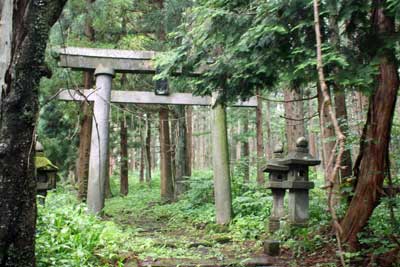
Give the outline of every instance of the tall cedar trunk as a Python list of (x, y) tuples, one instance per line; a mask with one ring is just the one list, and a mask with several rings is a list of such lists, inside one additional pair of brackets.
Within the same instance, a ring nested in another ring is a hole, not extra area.
[(176, 175), (176, 159), (175, 157), (176, 153), (177, 133), (177, 117), (175, 112), (172, 112), (173, 116), (174, 115), (172, 120), (170, 120), (170, 146), (171, 158), (172, 176), (174, 181), (175, 181)]
[(0, 266), (9, 266), (26, 267), (35, 266), (35, 247), (36, 205), (36, 185), (34, 165), (34, 151), (35, 143), (33, 139), (38, 112), (38, 88), (41, 77), (50, 74), (44, 62), (44, 55), (49, 32), (52, 26), (58, 18), (66, 1), (47, 0), (37, 1), (22, 0), (20, 1), (8, 1), (2, 2), (0, 34), (0, 39), (11, 35), (11, 49), (6, 51), (9, 60), (4, 64), (6, 71), (1, 71), (5, 84), (2, 93), (0, 108), (0, 217)]
[(272, 158), (272, 150), (273, 152), (272, 144), (272, 140), (271, 121), (271, 108), (270, 103), (268, 100), (266, 103), (265, 120), (266, 132), (267, 134), (266, 139), (265, 152), (267, 160)]
[(187, 106), (186, 109), (186, 130), (187, 128), (186, 135), (186, 159), (187, 157), (186, 164), (186, 172), (189, 177), (192, 175), (192, 153), (193, 155), (192, 148), (193, 145), (192, 142), (193, 128), (192, 123), (192, 119), (193, 109), (191, 106)]
[(314, 114), (314, 110), (313, 106), (311, 102), (309, 102), (308, 107), (308, 117), (310, 117), (309, 126), (309, 131), (308, 129), (309, 137), (309, 151), (312, 156), (317, 157), (318, 157), (317, 142), (317, 138), (315, 133), (313, 130), (315, 124), (314, 121), (315, 121), (314, 118), (311, 118)]
[(124, 196), (128, 195), (128, 129), (125, 116), (121, 116), (120, 121), (120, 175), (120, 194)]
[[(80, 126), (79, 142), (78, 157), (77, 172), (78, 188), (78, 199), (86, 202), (89, 171), (90, 148), (91, 142), (91, 136), (93, 116), (93, 103), (87, 102), (82, 102), (81, 107), (82, 118)], [(95, 34), (91, 19), (87, 14), (85, 24), (85, 35), (89, 41), (94, 42), (95, 40)], [(93, 87), (93, 83), (94, 77), (93, 72), (89, 71), (84, 71), (84, 88), (89, 89)], [(91, 7), (91, 4), (95, 2), (95, 0), (86, 0), (87, 10), (88, 14)]]
[(152, 164), (151, 145), (151, 122), (150, 113), (147, 113), (146, 116), (146, 128), (145, 126), (146, 132), (145, 130), (146, 136), (146, 143), (145, 141), (146, 147), (145, 152), (145, 163), (146, 173), (145, 178), (147, 183), (150, 183), (152, 179), (152, 173), (151, 175), (152, 169)]
[(169, 127), (168, 112), (169, 112), (167, 108), (160, 108), (159, 114), (160, 122), (160, 137), (159, 135), (160, 141), (160, 155), (161, 159), (160, 159), (161, 193), (161, 198), (165, 201), (169, 201), (173, 200), (174, 193), (172, 173), (171, 156), (170, 142)]
[(373, 3), (372, 23), (374, 38), (381, 45), (378, 47), (377, 56), (379, 60), (379, 74), (377, 78), (377, 86), (371, 97), (366, 124), (365, 124), (362, 137), (360, 143), (360, 152), (354, 169), (357, 179), (357, 184), (354, 195), (344, 218), (341, 224), (343, 231), (341, 236), (344, 242), (347, 242), (355, 250), (358, 246), (358, 242), (357, 235), (367, 223), (379, 201), (381, 195), (383, 183), (388, 166), (388, 153), (392, 123), (399, 84), (399, 80), (397, 71), (398, 67), (395, 56), (395, 49), (384, 42), (394, 36), (395, 32), (394, 18), (385, 13), (383, 7), (385, 2), (380, 0), (375, 0)]
[[(140, 121), (139, 132), (140, 148), (139, 174), (139, 182), (142, 183), (144, 182), (145, 168), (145, 156), (146, 158), (145, 151), (146, 151), (144, 139), (144, 131), (142, 125), (142, 124)], [(141, 117), (143, 117), (142, 115)]]
[[(344, 92), (340, 92), (338, 91), (336, 85), (334, 88), (335, 110), (336, 115), (339, 121), (342, 132), (346, 134), (349, 132), (348, 119), (346, 104), (346, 98)], [(341, 178), (350, 177), (352, 176), (352, 168), (351, 149), (347, 148), (344, 152), (343, 154), (340, 172), (340, 176)]]
[(245, 183), (248, 183), (250, 179), (250, 170), (249, 165), (250, 167), (249, 156), (249, 139), (247, 135), (249, 130), (249, 125), (248, 112), (246, 112), (243, 117), (242, 122), (243, 127), (242, 130), (242, 137), (243, 139), (241, 143), (241, 157), (243, 172), (243, 179)]
[[(90, 149), (91, 139), (93, 108), (93, 104), (89, 102), (82, 102), (81, 107), (82, 105), (81, 112), (83, 114), (80, 126), (79, 142), (79, 146), (77, 168), (78, 192), (78, 199), (82, 201), (86, 201), (88, 183), (89, 167)], [(94, 76), (88, 72), (84, 72), (84, 80), (85, 88), (91, 88), (93, 84), (92, 80)]]
[[(296, 101), (294, 102), (285, 102), (284, 105), (286, 121), (286, 131), (288, 151), (295, 151), (296, 147), (296, 140), (300, 137), (305, 137), (304, 116), (304, 106), (302, 101)], [(300, 88), (295, 87), (284, 91), (284, 100), (289, 101), (303, 98)]]
[(263, 139), (262, 108), (262, 101), (260, 97), (257, 97), (256, 121), (256, 136), (257, 158), (257, 182), (260, 186), (264, 184), (264, 174), (261, 168), (262, 167), (264, 162), (265, 162), (264, 151)]
[(142, 145), (140, 151), (140, 155), (139, 178), (140, 183), (143, 183), (145, 178), (144, 179), (145, 169), (145, 147), (146, 146)]
[[(333, 162), (328, 166), (329, 161), (331, 157), (335, 144), (335, 134), (334, 129), (329, 116), (328, 111), (326, 106), (324, 106), (324, 110), (323, 114), (319, 114), (320, 118), (320, 122), (321, 132), (321, 144), (323, 164), (325, 172), (325, 180), (330, 176), (328, 174), (332, 172), (333, 168)], [(318, 88), (318, 110), (320, 111), (323, 104), (323, 97), (320, 90)]]
[(175, 111), (177, 115), (177, 127), (175, 157), (176, 178), (175, 181), (175, 197), (177, 197), (185, 191), (185, 185), (181, 181), (185, 180), (183, 178), (188, 176), (187, 167), (187, 142), (186, 117), (185, 119), (185, 107), (181, 105), (177, 105), (179, 106), (175, 106)]
[(193, 133), (197, 133), (199, 132), (198, 127), (198, 116), (197, 114), (193, 112), (193, 108), (192, 111), (192, 140), (191, 159), (191, 168), (194, 169), (199, 169), (198, 165), (197, 154), (199, 153), (198, 146), (199, 145), (198, 136), (194, 136)]
[[(334, 105), (336, 116), (339, 122), (339, 126), (342, 132), (347, 135), (349, 129), (348, 124), (348, 119), (346, 103), (346, 98), (344, 89), (340, 91), (339, 85), (336, 80), (332, 80), (332, 85), (334, 96)], [(330, 12), (329, 16), (330, 42), (336, 51), (340, 54), (340, 40), (338, 18), (338, 5), (336, 0), (328, 0), (329, 12)], [(351, 152), (349, 148), (344, 151), (342, 156), (341, 165), (342, 167), (339, 172), (341, 178), (350, 177), (352, 174), (352, 167)], [(339, 70), (337, 66), (334, 66), (332, 70), (332, 74), (337, 77), (339, 74)], [(337, 183), (338, 186), (341, 183)]]

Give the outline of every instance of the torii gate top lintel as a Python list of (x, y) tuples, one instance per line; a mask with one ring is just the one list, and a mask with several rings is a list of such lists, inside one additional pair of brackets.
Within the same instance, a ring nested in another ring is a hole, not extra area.
[(137, 51), (125, 50), (107, 49), (91, 48), (69, 47), (64, 47), (56, 50), (59, 60), (59, 66), (73, 69), (74, 70), (95, 70), (100, 65), (113, 68), (115, 72), (128, 73), (141, 73), (154, 74), (156, 70), (153, 60), (159, 52), (151, 51)]

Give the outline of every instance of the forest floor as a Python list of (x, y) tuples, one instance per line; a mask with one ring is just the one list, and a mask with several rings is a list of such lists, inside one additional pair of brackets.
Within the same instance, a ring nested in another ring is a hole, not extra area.
[[(86, 205), (77, 201), (75, 188), (61, 186), (47, 196), (45, 205), (38, 208), (38, 221), (36, 247), (38, 267), (56, 266), (81, 267), (139, 267), (143, 266), (164, 267), (179, 267), (266, 266), (315, 266), (324, 267), (337, 266), (336, 249), (330, 233), (322, 229), (329, 229), (329, 216), (324, 209), (324, 193), (316, 190), (312, 191), (309, 228), (292, 228), (284, 223), (279, 231), (274, 237), (268, 236), (266, 225), (271, 208), (272, 198), (270, 192), (256, 185), (243, 184), (241, 178), (234, 177), (232, 182), (234, 218), (229, 225), (222, 227), (215, 223), (212, 183), (212, 172), (195, 172), (191, 180), (191, 190), (181, 199), (173, 203), (163, 203), (160, 198), (159, 179), (156, 175), (151, 184), (139, 183), (136, 176), (130, 177), (129, 195), (119, 196), (119, 177), (112, 177), (111, 182), (113, 197), (106, 199), (104, 211), (101, 217), (88, 214)], [(268, 238), (282, 241), (280, 257), (271, 257), (264, 254), (262, 242)]]
[[(167, 204), (160, 201), (158, 188), (143, 188), (144, 191), (137, 190), (122, 198), (112, 198), (107, 201), (103, 219), (112, 221), (131, 233), (131, 237), (137, 245), (135, 246), (137, 250), (126, 252), (122, 255), (126, 267), (148, 266), (159, 267), (172, 267), (176, 266), (187, 267), (197, 266), (204, 267), (235, 266), (333, 266), (335, 252), (334, 247), (325, 247), (318, 251), (314, 251), (293, 261), (293, 252), (283, 246), (281, 257), (272, 257), (265, 254), (263, 250), (263, 241), (268, 237), (264, 234), (255, 238), (248, 238), (238, 237), (232, 228), (219, 226), (212, 222), (210, 218), (195, 220), (199, 213), (193, 214), (192, 206), (185, 207), (185, 201), (177, 201), (179, 203)], [(207, 214), (207, 210), (200, 209), (201, 214)], [(208, 214), (209, 217), (215, 214)]]

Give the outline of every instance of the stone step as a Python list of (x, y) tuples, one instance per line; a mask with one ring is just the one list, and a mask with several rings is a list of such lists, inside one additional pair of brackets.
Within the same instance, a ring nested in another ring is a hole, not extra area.
[(192, 259), (182, 259), (166, 258), (154, 260), (147, 260), (136, 262), (130, 262), (125, 264), (126, 267), (139, 267), (143, 266), (150, 267), (205, 267), (254, 267), (270, 267), (272, 266), (277, 267), (275, 259), (265, 255), (250, 258), (242, 259), (227, 259), (222, 261), (217, 259), (208, 259), (204, 260)]

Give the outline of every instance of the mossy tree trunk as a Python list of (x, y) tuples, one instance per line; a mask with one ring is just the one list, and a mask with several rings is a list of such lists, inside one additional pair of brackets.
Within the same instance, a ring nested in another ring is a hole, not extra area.
[(50, 74), (44, 62), (44, 55), (50, 29), (59, 17), (66, 0), (43, 0), (37, 1), (29, 0), (12, 1), (8, 0), (3, 3), (1, 13), (2, 19), (7, 18), (4, 14), (13, 16), (0, 27), (0, 31), (3, 36), (4, 25), (10, 26), (12, 41), (8, 64), (5, 65), (7, 69), (4, 74), (5, 85), (2, 95), (0, 106), (0, 206), (0, 266), (9, 266), (26, 267), (35, 266), (35, 237), (36, 215), (36, 184), (34, 168), (34, 131), (38, 114), (38, 92), (39, 82), (42, 76)]

